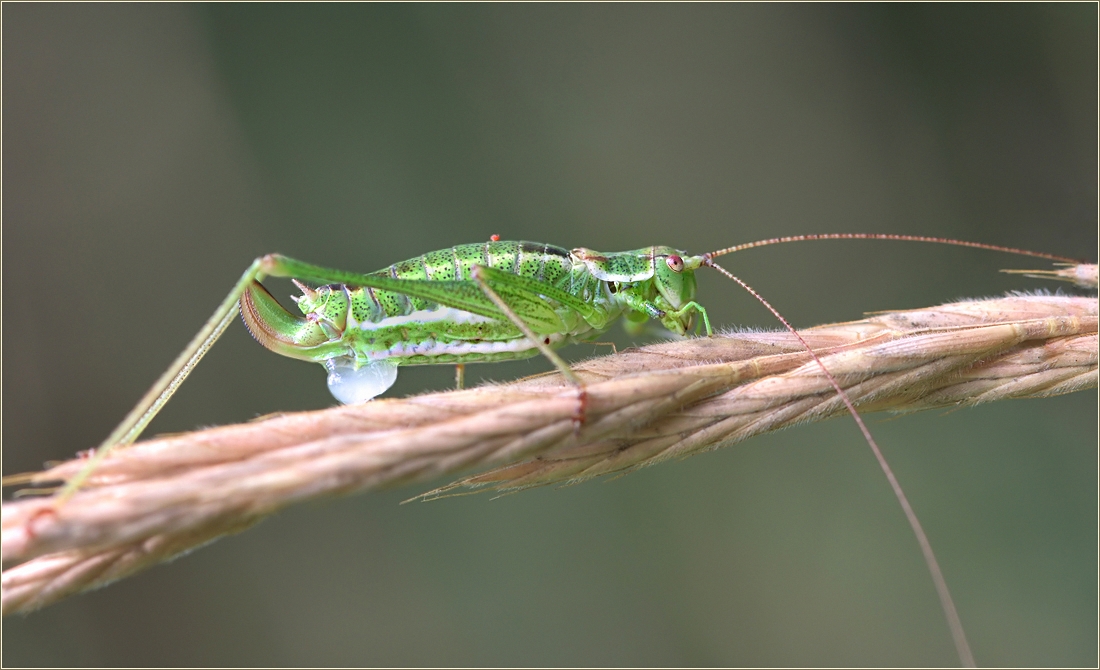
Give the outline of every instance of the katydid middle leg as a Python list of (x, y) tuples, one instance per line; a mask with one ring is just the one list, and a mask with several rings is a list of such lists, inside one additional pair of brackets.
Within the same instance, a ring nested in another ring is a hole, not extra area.
[(579, 406), (573, 420), (578, 429), (584, 423), (587, 404), (587, 394), (584, 384), (561, 357), (549, 347), (546, 340), (536, 335), (530, 327), (499, 295), (489, 284), (489, 278), (506, 283), (510, 275), (494, 269), (478, 265), (473, 268), (471, 276), (478, 283), (485, 294), (529, 340), (548, 359), (556, 366), (566, 380), (579, 389)]

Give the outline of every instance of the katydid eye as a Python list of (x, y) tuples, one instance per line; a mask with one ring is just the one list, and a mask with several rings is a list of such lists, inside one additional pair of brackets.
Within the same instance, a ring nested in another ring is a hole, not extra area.
[(684, 268), (684, 263), (682, 258), (678, 255), (673, 254), (666, 257), (666, 263), (671, 270), (678, 273), (682, 272)]

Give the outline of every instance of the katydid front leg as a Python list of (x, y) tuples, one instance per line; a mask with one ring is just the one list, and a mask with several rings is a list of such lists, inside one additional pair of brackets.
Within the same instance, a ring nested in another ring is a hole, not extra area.
[[(652, 301), (634, 293), (622, 292), (621, 297), (633, 314), (645, 315), (651, 320), (662, 321), (668, 316), (672, 316), (677, 319), (686, 314), (694, 312), (702, 316), (707, 337), (711, 336), (713, 333), (706, 310), (703, 306), (694, 301), (687, 302), (678, 309), (663, 309)], [(644, 318), (628, 316), (626, 321), (635, 325), (635, 330), (640, 332), (645, 322)], [(679, 332), (678, 335), (686, 335), (686, 332)]]
[(707, 337), (711, 337), (713, 333), (712, 329), (706, 309), (694, 300), (683, 305), (680, 309), (668, 312), (672, 315), (678, 318), (692, 311), (698, 314), (702, 317)]

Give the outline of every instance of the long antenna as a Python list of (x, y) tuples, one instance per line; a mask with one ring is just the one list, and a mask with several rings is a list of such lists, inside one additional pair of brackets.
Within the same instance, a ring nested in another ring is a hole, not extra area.
[(1017, 248), (948, 238), (898, 234), (874, 233), (835, 233), (831, 234), (811, 234), (771, 238), (742, 244), (704, 254), (705, 257), (710, 259), (743, 250), (753, 248), (791, 242), (822, 240), (842, 240), (863, 239), (934, 243), (996, 251), (1074, 264), (1082, 263), (1081, 260), (1043, 252), (1038, 252)]
[[(807, 239), (845, 239), (856, 238), (883, 239), (873, 235), (851, 234), (813, 235), (774, 239), (738, 246), (703, 256), (703, 265), (713, 268), (739, 284), (763, 305), (795, 336), (816, 362), (858, 426), (875, 456), (889, 483), (915, 535), (932, 578), (961, 663), (965, 667), (977, 667), (951, 595), (928, 538), (901, 486), (878, 445), (848, 396), (822, 361), (805, 340), (783, 316), (766, 300), (745, 282), (714, 262), (712, 256), (768, 244)], [(906, 239), (912, 241), (945, 241), (940, 238), (926, 238), (910, 236), (891, 236), (885, 239)], [(975, 246), (981, 248), (994, 248), (990, 245), (981, 245), (977, 243), (963, 243), (967, 246)], [(996, 247), (1000, 251), (1006, 248)]]

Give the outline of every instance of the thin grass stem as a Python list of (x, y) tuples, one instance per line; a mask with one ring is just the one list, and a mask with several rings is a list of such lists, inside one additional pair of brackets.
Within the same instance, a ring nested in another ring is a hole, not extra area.
[[(576, 389), (555, 372), (505, 384), (270, 417), (251, 422), (144, 441), (113, 451), (65, 505), (57, 507), (50, 498), (26, 498), (3, 503), (0, 542), (6, 569), (2, 576), (3, 613), (26, 612), (137, 572), (228, 534), (239, 532), (272, 513), (301, 502), (476, 471), (417, 497), (423, 501), (472, 490), (505, 492), (617, 474), (728, 445), (765, 432), (848, 413), (820, 368), (790, 332), (729, 333), (648, 346), (594, 359), (572, 366), (587, 391), (586, 422), (575, 427)], [(1016, 294), (1000, 299), (962, 302), (926, 309), (878, 314), (864, 320), (807, 329), (799, 332), (861, 413), (885, 410), (899, 412), (1068, 393), (1097, 387), (1097, 298)], [(75, 477), (87, 460), (77, 458), (26, 478), (40, 487)]]

